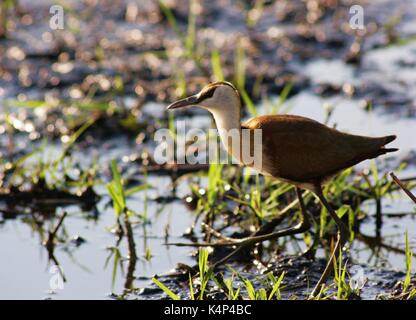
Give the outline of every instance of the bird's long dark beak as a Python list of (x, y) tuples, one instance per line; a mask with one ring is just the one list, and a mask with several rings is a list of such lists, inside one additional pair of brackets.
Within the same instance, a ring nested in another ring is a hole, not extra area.
[(199, 98), (198, 95), (195, 95), (188, 97), (175, 102), (171, 104), (167, 107), (168, 110), (175, 109), (179, 108), (193, 105), (199, 102)]

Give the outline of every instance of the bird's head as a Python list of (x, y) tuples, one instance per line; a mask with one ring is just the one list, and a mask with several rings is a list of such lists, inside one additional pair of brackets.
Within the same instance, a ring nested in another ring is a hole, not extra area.
[(200, 92), (196, 94), (175, 102), (171, 104), (167, 107), (168, 110), (186, 107), (195, 106), (205, 109), (213, 113), (219, 112), (225, 108), (238, 108), (238, 113), (240, 106), (240, 98), (239, 94), (237, 90), (231, 83), (222, 81), (218, 82), (211, 83), (204, 87)]

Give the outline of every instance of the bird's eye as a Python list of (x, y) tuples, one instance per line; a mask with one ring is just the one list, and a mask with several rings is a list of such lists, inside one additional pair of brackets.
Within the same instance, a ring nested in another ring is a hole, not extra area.
[(204, 98), (209, 98), (213, 97), (214, 93), (216, 89), (216, 87), (213, 87), (204, 94)]

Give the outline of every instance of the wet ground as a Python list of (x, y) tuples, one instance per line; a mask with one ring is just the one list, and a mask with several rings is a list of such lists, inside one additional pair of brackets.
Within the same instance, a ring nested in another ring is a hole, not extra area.
[[(155, 299), (166, 297), (150, 280), (155, 275), (183, 297), (189, 297), (186, 280), (180, 273), (196, 263), (195, 250), (187, 247), (166, 246), (166, 243), (190, 241), (184, 235), (196, 219), (196, 211), (192, 204), (192, 186), (207, 187), (207, 178), (189, 175), (176, 180), (179, 175), (196, 169), (160, 167), (152, 163), (153, 133), (159, 128), (168, 127), (168, 114), (163, 110), (167, 103), (187, 93), (192, 93), (213, 79), (211, 68), (211, 50), (218, 47), (225, 79), (239, 81), (236, 63), (238, 52), (245, 57), (245, 88), (256, 103), (258, 114), (274, 112), (279, 93), (288, 83), (292, 83), (288, 99), (279, 107), (280, 111), (307, 116), (349, 132), (372, 135), (398, 134), (395, 144), (401, 152), (377, 161), (380, 175), (393, 169), (402, 179), (415, 179), (416, 151), (414, 137), (416, 130), (416, 41), (415, 9), (409, 1), (375, 1), (364, 3), (366, 31), (353, 31), (348, 27), (349, 5), (347, 1), (335, 6), (333, 1), (309, 1), (309, 7), (300, 1), (266, 2), (258, 21), (249, 1), (221, 1), (215, 4), (205, 1), (195, 6), (197, 33), (193, 57), (184, 55), (184, 45), (156, 1), (141, 1), (137, 5), (123, 1), (65, 1), (66, 28), (54, 32), (48, 25), (50, 1), (37, 1), (19, 1), (20, 6), (12, 15), (7, 35), (0, 40), (0, 214), (1, 298), (99, 299), (104, 298)], [(405, 234), (407, 230), (411, 246), (416, 244), (415, 205), (402, 192), (394, 191), (381, 200), (382, 224), (377, 223), (377, 206), (373, 198), (359, 204), (362, 218), (347, 256), (350, 268), (361, 267), (368, 281), (362, 291), (362, 298), (371, 299), (392, 293), (396, 284), (405, 278)], [(314, 262), (296, 255), (306, 246), (300, 237), (279, 240), (277, 249), (267, 253), (268, 258), (258, 264), (234, 260), (233, 267), (260, 286), (267, 271), (286, 272), (282, 298), (304, 297), (318, 278), (324, 265), (325, 250), (319, 248)], [(119, 224), (105, 186), (111, 179), (110, 161), (116, 159), (130, 187), (147, 182), (152, 187), (128, 198), (127, 206), (137, 214), (131, 220), (137, 258), (133, 264), (126, 237), (120, 238)], [(89, 119), (95, 120), (71, 147), (56, 171), (43, 171), (39, 163), (49, 163), (58, 158), (72, 136)], [(186, 120), (189, 127), (210, 128), (211, 118), (203, 112), (191, 111), (177, 116)], [(182, 33), (186, 32), (188, 17), (188, 1), (181, 1), (177, 4), (168, 3)], [(57, 272), (49, 267), (60, 264), (65, 280), (64, 289), (51, 290), (51, 281)], [(19, 171), (11, 165), (37, 148), (41, 150), (20, 164)], [(356, 166), (357, 174), (371, 165), (369, 161)], [(218, 290), (212, 288), (210, 297), (223, 298)], [(408, 164), (406, 168), (396, 172), (403, 161)], [(202, 237), (198, 223), (195, 237)], [(225, 277), (230, 277), (230, 271), (223, 269)]]

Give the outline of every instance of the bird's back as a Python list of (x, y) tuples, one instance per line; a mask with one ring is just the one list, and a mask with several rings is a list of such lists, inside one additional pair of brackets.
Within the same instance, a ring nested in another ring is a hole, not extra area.
[(263, 172), (272, 176), (294, 182), (302, 182), (315, 183), (320, 182), (344, 169), (354, 165), (364, 160), (374, 158), (387, 152), (395, 151), (398, 149), (384, 149), (384, 145), (394, 140), (395, 136), (376, 137), (378, 138), (347, 134), (328, 127), (312, 119), (293, 115), (268, 115), (253, 118), (244, 123), (241, 127), (252, 129), (262, 129), (263, 151)]

